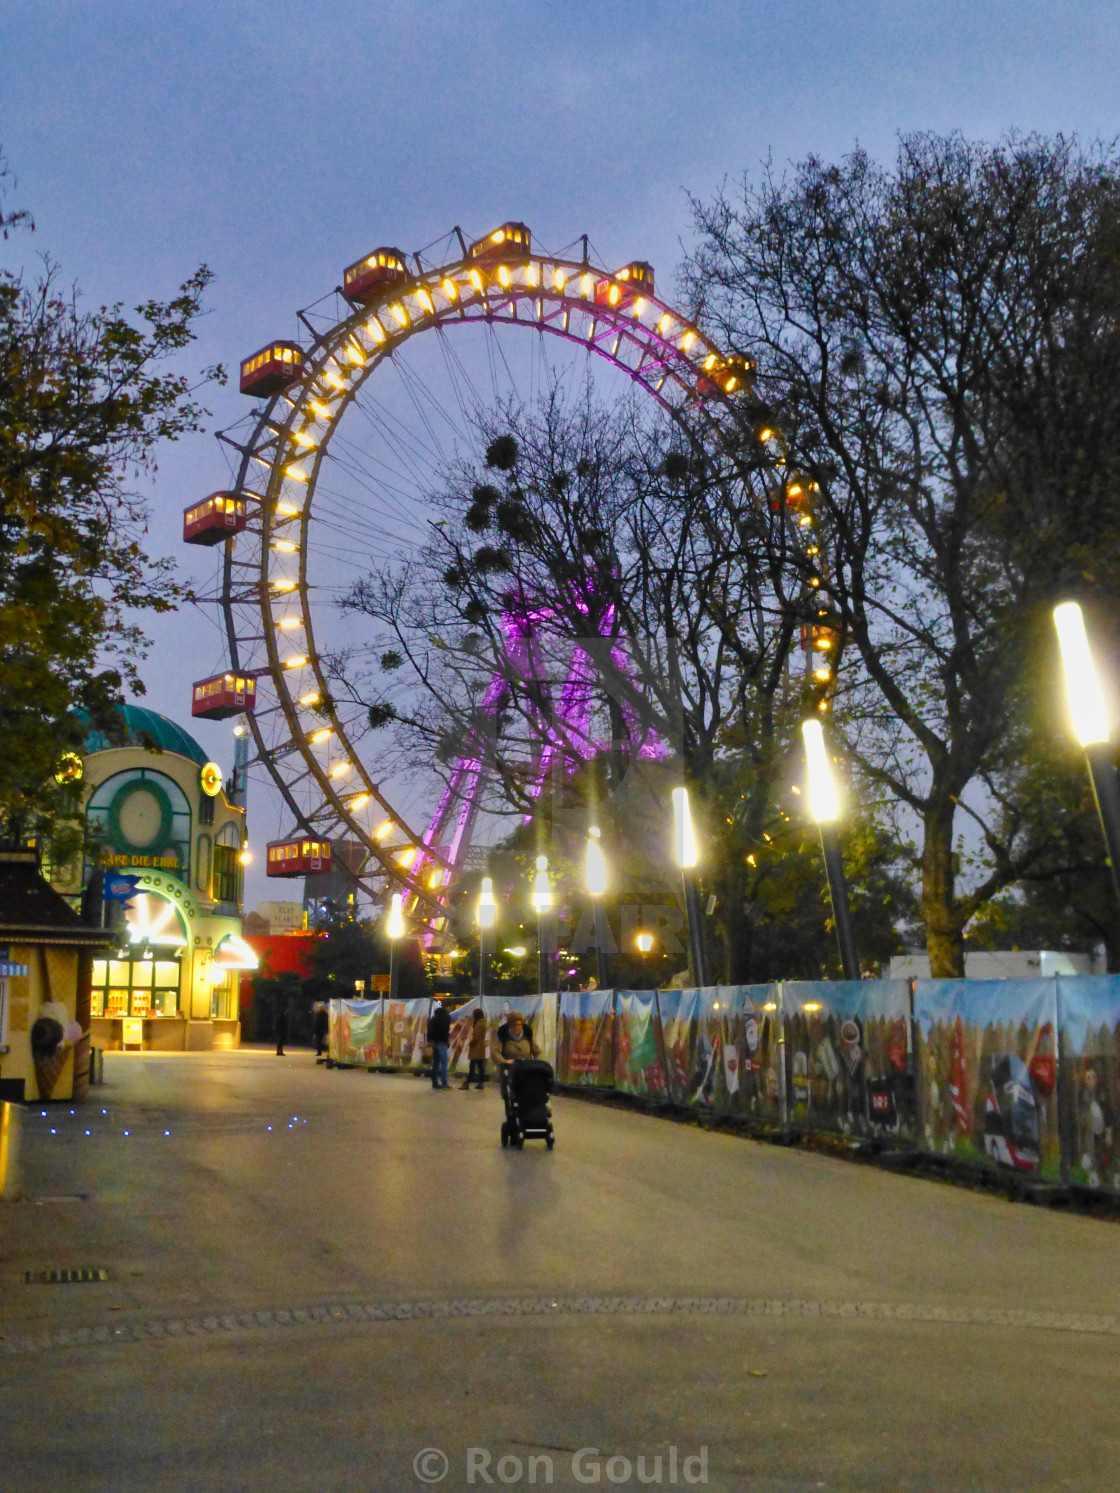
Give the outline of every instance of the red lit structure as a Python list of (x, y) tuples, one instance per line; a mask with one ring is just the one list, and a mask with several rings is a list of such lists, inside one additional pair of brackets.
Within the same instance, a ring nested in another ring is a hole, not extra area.
[(345, 269), (343, 276), (343, 294), (352, 302), (367, 305), (381, 296), (386, 288), (400, 283), (409, 278), (408, 271), (403, 253), (396, 248), (382, 247)]
[(240, 364), (240, 392), (252, 396), (270, 396), (282, 391), (300, 379), (303, 367), (303, 352), (297, 343), (280, 340), (269, 344)]
[(301, 877), (311, 873), (328, 872), (331, 868), (331, 847), (329, 842), (309, 839), (268, 842), (266, 858), (266, 873), (268, 877), (289, 878)]
[(256, 679), (232, 674), (230, 672), (194, 683), (192, 694), (192, 717), (217, 720), (254, 711), (256, 700)]
[(648, 262), (636, 261), (621, 268), (613, 276), (597, 281), (594, 293), (595, 305), (610, 306), (629, 305), (640, 297), (653, 297), (655, 284), (653, 267)]
[(529, 257), (531, 250), (531, 232), (524, 223), (509, 222), (502, 225), (491, 233), (471, 244), (468, 255), (472, 261), (494, 262), (523, 260)]
[(204, 546), (211, 546), (223, 542), (229, 535), (245, 530), (248, 521), (245, 500), (228, 491), (218, 491), (184, 511), (183, 540), (187, 543)]

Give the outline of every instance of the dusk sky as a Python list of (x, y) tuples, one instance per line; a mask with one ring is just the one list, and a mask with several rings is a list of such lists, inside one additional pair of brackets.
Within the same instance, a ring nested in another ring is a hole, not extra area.
[[(857, 143), (890, 157), (898, 130), (932, 129), (992, 138), (1011, 128), (1110, 137), (1120, 132), (1120, 7), (1114, 3), (953, 3), (767, 3), (679, 0), (675, 3), (418, 3), (162, 0), (157, 6), (125, 0), (8, 0), (0, 9), (0, 144), (19, 181), (9, 204), (31, 208), (39, 230), (0, 245), (0, 262), (34, 271), (36, 254), (49, 253), (91, 303), (167, 296), (203, 260), (216, 272), (195, 364), (238, 361), (273, 336), (295, 334), (294, 312), (337, 284), (342, 266), (378, 243), (419, 249), (458, 223), (475, 236), (505, 218), (525, 219), (540, 244), (557, 248), (586, 232), (604, 263), (651, 259), (665, 295), (690, 232), (687, 192), (705, 197), (770, 154), (781, 164), (812, 152), (836, 159)], [(190, 681), (222, 663), (213, 619), (187, 613), (154, 627), (146, 702), (187, 724)], [(154, 547), (180, 556), (185, 575), (198, 573), (196, 554), (179, 545), (182, 507), (224, 482), (226, 467), (208, 433), (165, 452), (152, 491)], [(209, 398), (216, 428), (230, 424), (248, 408), (233, 384)], [(229, 768), (229, 725), (198, 724), (198, 739)], [(271, 811), (250, 830), (257, 845), (280, 828)]]

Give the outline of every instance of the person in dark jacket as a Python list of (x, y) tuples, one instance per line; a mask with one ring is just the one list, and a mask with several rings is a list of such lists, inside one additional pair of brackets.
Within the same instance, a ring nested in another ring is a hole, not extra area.
[(276, 1055), (284, 1056), (284, 1045), (288, 1036), (288, 1009), (286, 997), (278, 1001), (275, 1009), (274, 1024), (274, 1032), (276, 1039)]
[(432, 1049), (432, 1060), (431, 1079), (433, 1089), (448, 1089), (448, 1051), (450, 1035), (450, 1015), (442, 1003), (437, 1001), (429, 1018), (427, 1029), (427, 1040)]
[(317, 1058), (321, 1058), (323, 1050), (327, 1043), (329, 1030), (329, 1017), (326, 1003), (320, 1003), (316, 1006), (313, 1027)]

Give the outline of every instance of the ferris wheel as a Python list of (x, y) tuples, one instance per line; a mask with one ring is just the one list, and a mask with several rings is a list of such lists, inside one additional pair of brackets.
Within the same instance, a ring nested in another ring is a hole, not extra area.
[[(468, 753), (443, 784), (417, 787), (416, 774), (387, 781), (363, 712), (337, 698), (327, 662), (348, 645), (337, 600), (372, 555), (402, 554), (424, 542), (423, 493), (461, 436), (472, 406), (543, 387), (553, 348), (612, 370), (704, 441), (720, 434), (751, 387), (752, 361), (718, 349), (694, 322), (657, 297), (652, 266), (639, 260), (610, 271), (594, 262), (586, 237), (561, 254), (541, 253), (524, 223), (508, 222), (470, 243), (457, 228), (434, 248), (411, 255), (381, 247), (344, 269), (340, 285), (299, 316), (300, 336), (272, 342), (241, 363), (240, 391), (257, 401), (253, 415), (219, 437), (232, 453), (230, 485), (185, 511), (184, 541), (223, 548), (217, 592), (223, 614), (227, 668), (195, 684), (191, 713), (211, 720), (240, 715), (291, 819), (292, 833), (268, 845), (268, 875), (295, 877), (330, 867), (332, 845), (358, 847), (346, 871), (372, 898), (392, 884), (405, 891), (410, 913), (437, 943), (445, 929), (448, 892), (469, 848), (484, 767)], [(784, 463), (778, 432), (763, 424), (754, 437), (779, 467)], [(471, 364), (461, 346), (465, 329), (481, 340)]]

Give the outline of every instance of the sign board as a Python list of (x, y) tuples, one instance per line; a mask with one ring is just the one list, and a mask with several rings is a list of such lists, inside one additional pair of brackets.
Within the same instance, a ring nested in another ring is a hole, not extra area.
[(370, 983), (372, 991), (389, 993), (391, 989), (391, 976), (388, 974), (374, 974), (371, 978)]
[(142, 1047), (143, 1041), (143, 1023), (142, 1018), (124, 1017), (122, 1024), (122, 1046), (126, 1049), (131, 1046)]
[(117, 873), (111, 873), (104, 876), (103, 885), (103, 896), (105, 900), (126, 903), (135, 895), (140, 878), (136, 876)]

